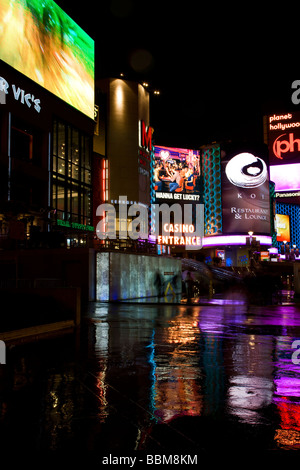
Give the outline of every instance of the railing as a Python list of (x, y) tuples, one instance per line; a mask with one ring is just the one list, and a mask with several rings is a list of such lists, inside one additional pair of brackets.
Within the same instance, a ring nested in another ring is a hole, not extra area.
[(151, 243), (146, 240), (139, 240), (141, 239), (135, 240), (127, 239), (123, 240), (117, 239), (115, 240), (94, 240), (94, 249), (101, 251), (111, 251), (132, 253), (151, 254), (157, 254), (156, 249), (156, 244)]
[(222, 281), (238, 281), (242, 278), (238, 273), (224, 268), (220, 268), (212, 266), (208, 266), (203, 262), (191, 259), (185, 258), (182, 261), (182, 269), (187, 270), (191, 269), (201, 273), (205, 276), (209, 278), (213, 277), (214, 279)]

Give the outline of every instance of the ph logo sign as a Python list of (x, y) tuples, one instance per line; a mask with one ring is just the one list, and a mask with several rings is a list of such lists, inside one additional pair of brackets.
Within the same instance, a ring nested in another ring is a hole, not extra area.
[(300, 139), (295, 139), (293, 133), (289, 133), (288, 139), (283, 137), (287, 135), (285, 134), (280, 135), (274, 142), (273, 145), (273, 152), (277, 159), (283, 159), (283, 158), (282, 154), (287, 153), (293, 153), (296, 151), (300, 152)]
[(0, 340), (0, 364), (6, 364), (6, 346), (4, 341)]
[(269, 122), (268, 124), (270, 159), (270, 164), (277, 164), (280, 162), (285, 163), (285, 162), (289, 163), (299, 161), (300, 157), (300, 112), (294, 112), (293, 113), (281, 114), (279, 115), (275, 114), (268, 117)]

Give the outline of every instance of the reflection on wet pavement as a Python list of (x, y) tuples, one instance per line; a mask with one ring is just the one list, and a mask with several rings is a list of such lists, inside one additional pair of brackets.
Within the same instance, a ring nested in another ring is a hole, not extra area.
[(114, 451), (177, 452), (181, 449), (196, 452), (217, 448), (230, 450), (259, 448), (263, 450), (300, 450), (300, 366), (292, 361), (293, 341), (300, 338), (300, 308), (296, 306), (249, 307), (243, 304), (226, 302), (222, 305), (213, 306), (107, 304), (95, 303), (90, 305), (78, 334), (8, 348), (6, 365), (0, 366), (0, 436), (3, 449), (63, 450), (89, 452), (104, 455)]

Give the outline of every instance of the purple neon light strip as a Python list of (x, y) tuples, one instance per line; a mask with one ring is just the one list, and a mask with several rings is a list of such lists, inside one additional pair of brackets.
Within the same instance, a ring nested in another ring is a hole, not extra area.
[[(243, 235), (230, 235), (226, 236), (224, 235), (219, 236), (203, 237), (202, 242), (202, 247), (208, 247), (224, 245), (246, 245), (246, 238), (249, 236)], [(254, 235), (257, 241), (259, 241), (263, 245), (272, 245), (272, 237), (268, 236), (261, 235)], [(152, 239), (156, 239), (155, 235)]]
[[(215, 246), (222, 245), (246, 245), (246, 240), (247, 236), (245, 235), (232, 235), (224, 236), (226, 235), (222, 235), (220, 236), (204, 237), (203, 240), (203, 247)], [(261, 244), (266, 245), (272, 245), (272, 237), (268, 236), (253, 235), (255, 236), (257, 241), (260, 241)]]

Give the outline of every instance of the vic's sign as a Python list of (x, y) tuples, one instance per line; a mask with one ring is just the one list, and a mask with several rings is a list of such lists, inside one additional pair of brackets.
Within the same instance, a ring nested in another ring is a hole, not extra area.
[[(14, 84), (12, 84), (11, 89), (15, 100), (20, 102), (25, 105), (29, 108), (34, 107), (32, 108), (40, 114), (41, 108), (40, 103), (40, 99), (38, 99), (32, 94), (27, 92)], [(10, 91), (10, 86), (8, 82), (2, 77), (0, 77), (0, 104), (6, 104), (6, 95), (8, 95)]]

